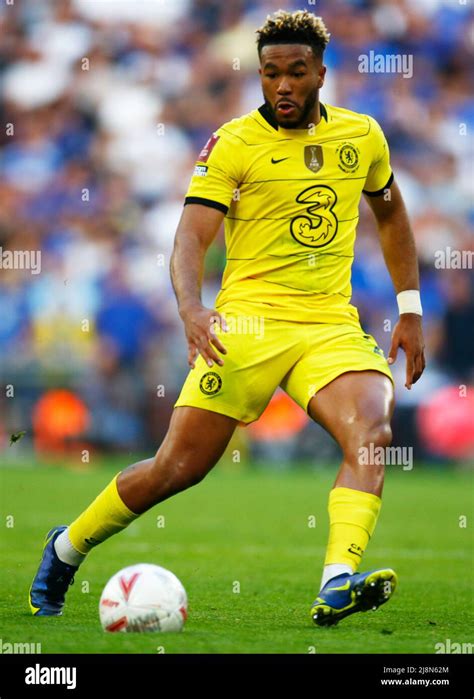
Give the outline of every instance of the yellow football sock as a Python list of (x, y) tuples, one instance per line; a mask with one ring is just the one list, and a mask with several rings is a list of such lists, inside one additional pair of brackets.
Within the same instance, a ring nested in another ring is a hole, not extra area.
[(330, 490), (328, 508), (330, 523), (329, 538), (325, 561), (325, 565), (338, 564), (349, 565), (355, 573), (357, 569), (370, 538), (373, 534), (381, 506), (381, 499), (373, 494), (344, 487), (337, 487)]
[(86, 554), (95, 546), (126, 527), (139, 516), (131, 511), (124, 503), (118, 492), (117, 485), (118, 473), (111, 482), (96, 498), (90, 505), (68, 528), (68, 536), (74, 548), (82, 554)]

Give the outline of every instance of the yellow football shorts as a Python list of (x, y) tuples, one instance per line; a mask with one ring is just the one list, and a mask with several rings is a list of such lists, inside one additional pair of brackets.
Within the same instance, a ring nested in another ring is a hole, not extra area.
[(306, 412), (311, 397), (338, 376), (349, 371), (376, 370), (393, 379), (388, 363), (373, 337), (365, 333), (358, 323), (351, 324), (301, 323), (282, 320), (270, 320), (255, 316), (248, 316), (225, 312), (225, 318), (230, 331), (224, 332), (217, 329), (218, 336), (228, 353), (224, 355), (215, 350), (225, 363), (222, 367), (215, 364), (210, 368), (201, 356), (196, 359), (195, 368), (190, 370), (175, 405), (198, 407), (230, 416), (245, 424), (255, 421), (260, 417), (276, 389), (279, 385)]

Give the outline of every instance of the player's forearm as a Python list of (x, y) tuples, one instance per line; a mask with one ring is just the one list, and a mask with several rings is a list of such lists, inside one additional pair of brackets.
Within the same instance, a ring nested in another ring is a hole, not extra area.
[(177, 235), (170, 265), (171, 278), (178, 305), (178, 310), (181, 316), (190, 308), (201, 304), (201, 290), (206, 249), (198, 239), (188, 235), (184, 241)]
[(202, 307), (201, 298), (201, 290), (206, 252), (215, 237), (224, 218), (222, 209), (194, 203), (185, 206), (176, 232), (173, 252), (170, 265), (171, 278), (178, 304), (179, 313), (183, 319), (188, 310), (198, 307)]
[(403, 210), (379, 223), (378, 227), (383, 256), (397, 294), (406, 290), (419, 290), (419, 274), (416, 248), (413, 234), (406, 211)]

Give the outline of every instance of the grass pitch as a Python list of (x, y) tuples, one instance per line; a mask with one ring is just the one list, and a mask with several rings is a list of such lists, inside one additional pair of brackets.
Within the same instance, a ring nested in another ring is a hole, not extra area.
[[(222, 463), (199, 485), (159, 505), (122, 532), (94, 550), (76, 576), (75, 584), (70, 588), (64, 615), (58, 618), (33, 618), (28, 611), (27, 594), (40, 557), (43, 539), (50, 526), (70, 522), (125, 464), (116, 462), (95, 470), (81, 472), (55, 467), (4, 468), (0, 470), (2, 541), (0, 584), (1, 642), (6, 643), (41, 643), (41, 653), (434, 653), (437, 642), (469, 642), (472, 625), (472, 473), (416, 466), (411, 472), (388, 467), (381, 518), (360, 570), (391, 565), (399, 574), (399, 586), (392, 599), (375, 612), (358, 613), (330, 628), (314, 628), (308, 611), (319, 587), (327, 537), (327, 496), (335, 478), (336, 466), (313, 470), (293, 467), (281, 473), (268, 470), (233, 471)], [(105, 634), (98, 619), (98, 601), (104, 584), (118, 569), (137, 562), (156, 563), (172, 570), (182, 580), (189, 597), (189, 618), (182, 634)]]

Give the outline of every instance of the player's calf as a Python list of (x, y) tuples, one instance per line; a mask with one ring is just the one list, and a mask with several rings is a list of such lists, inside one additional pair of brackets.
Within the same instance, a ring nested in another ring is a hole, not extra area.
[(384, 478), (384, 459), (374, 458), (376, 454), (390, 445), (392, 440), (392, 433), (389, 421), (385, 420), (371, 425), (356, 425), (356, 429), (349, 430), (340, 444), (343, 454), (343, 459), (335, 486), (351, 488), (380, 495), (382, 490)]

